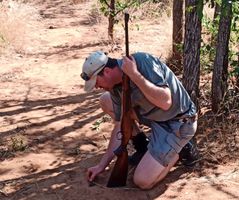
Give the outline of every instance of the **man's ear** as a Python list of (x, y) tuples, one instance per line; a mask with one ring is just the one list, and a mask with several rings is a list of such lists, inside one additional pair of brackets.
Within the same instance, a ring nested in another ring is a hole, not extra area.
[(103, 74), (104, 73), (108, 74), (111, 70), (111, 68), (107, 67), (105, 67), (104, 70)]

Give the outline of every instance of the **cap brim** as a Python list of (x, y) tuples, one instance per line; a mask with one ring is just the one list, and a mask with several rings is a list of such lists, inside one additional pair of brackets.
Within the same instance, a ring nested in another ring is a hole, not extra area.
[(90, 80), (86, 81), (85, 80), (85, 85), (84, 89), (86, 92), (90, 92), (94, 89), (96, 82), (97, 76), (93, 76)]

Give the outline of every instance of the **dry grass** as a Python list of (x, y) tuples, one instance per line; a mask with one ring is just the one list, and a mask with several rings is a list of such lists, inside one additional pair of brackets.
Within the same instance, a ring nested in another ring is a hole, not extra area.
[(156, 3), (154, 3), (151, 1), (146, 1), (143, 3), (141, 3), (139, 7), (137, 7), (130, 9), (140, 20), (150, 19), (157, 20), (161, 18), (166, 18), (170, 16), (171, 16), (172, 9), (172, 2), (166, 1), (160, 1)]
[(236, 91), (232, 89), (232, 85), (229, 85), (229, 88), (223, 99), (223, 103), (217, 113), (213, 113), (211, 109), (211, 73), (203, 76), (201, 80), (201, 84), (200, 111), (197, 136), (196, 135), (197, 139), (202, 156), (202, 158), (207, 162), (203, 163), (209, 165), (209, 163), (218, 164), (226, 164), (229, 162), (238, 161), (239, 151), (239, 109), (239, 96)]
[(208, 113), (199, 119), (199, 125), (198, 130), (197, 139), (202, 156), (205, 160), (211, 163), (221, 164), (229, 162), (238, 160), (238, 156), (239, 144), (238, 146), (239, 138), (238, 117), (239, 117), (238, 113), (232, 113), (225, 115), (217, 115), (212, 113)]
[(32, 5), (25, 3), (21, 1), (4, 0), (4, 1), (0, 3), (0, 51), (1, 55), (7, 49), (12, 49), (17, 52), (23, 52), (31, 50), (31, 43), (37, 38), (36, 31), (40, 25), (40, 18), (38, 12)]
[[(118, 22), (122, 22), (124, 17), (123, 16), (125, 11), (129, 12), (131, 16), (131, 17), (134, 21), (149, 20), (158, 20), (163, 18), (167, 18), (171, 16), (171, 11), (172, 3), (166, 0), (155, 3), (151, 1), (147, 0), (142, 2), (141, 1), (140, 5), (132, 5), (128, 8), (119, 13), (115, 16), (115, 20)], [(101, 21), (102, 17), (104, 17), (102, 12), (100, 11), (101, 3), (98, 2), (100, 1), (95, 1), (91, 9), (89, 14), (92, 18), (93, 19), (98, 21), (99, 22)], [(86, 0), (70, 0), (76, 3), (80, 3)]]

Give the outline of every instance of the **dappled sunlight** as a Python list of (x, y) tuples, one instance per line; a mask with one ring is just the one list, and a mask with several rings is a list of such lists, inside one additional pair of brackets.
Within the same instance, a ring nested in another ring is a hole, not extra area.
[[(167, 200), (176, 199), (188, 200), (201, 199), (213, 200), (238, 199), (239, 195), (237, 190), (239, 181), (238, 156), (239, 132), (238, 128), (237, 115), (219, 116), (212, 115), (209, 105), (209, 75), (205, 75), (201, 81), (203, 106), (199, 116), (199, 128), (196, 136), (201, 156), (194, 168), (187, 168), (177, 164), (166, 178), (152, 189), (147, 191), (140, 190), (133, 184), (134, 167), (130, 166), (128, 175), (127, 186), (122, 188), (105, 188), (114, 162), (90, 185), (86, 179), (87, 168), (93, 166), (99, 162), (107, 147), (114, 121), (100, 110), (99, 99), (103, 90), (97, 90), (87, 94), (84, 90), (84, 82), (80, 77), (83, 62), (89, 53), (96, 50), (101, 50), (108, 53), (112, 57), (120, 57), (124, 55), (124, 30), (122, 26), (123, 17), (115, 27), (115, 39), (113, 43), (107, 37), (107, 18), (100, 12), (98, 0), (71, 0), (67, 1), (59, 0), (17, 0), (11, 1), (12, 9), (11, 14), (14, 24), (7, 26), (2, 16), (6, 17), (6, 13), (0, 12), (0, 32), (7, 42), (2, 45), (0, 36), (0, 53), (3, 46), (5, 54), (0, 54), (0, 160), (0, 200), (48, 200), (110, 199), (121, 200), (136, 199), (140, 200), (151, 199), (163, 199)], [(172, 17), (167, 9), (155, 17), (156, 12), (148, 9), (161, 9), (162, 2), (155, 5), (150, 1), (142, 10), (138, 10), (139, 17), (133, 18), (130, 22), (129, 37), (129, 49), (131, 54), (137, 51), (149, 52), (158, 56), (165, 60), (170, 56), (172, 39)], [(129, 152), (133, 151), (132, 144), (129, 144)], [(17, 13), (15, 8), (21, 9)]]

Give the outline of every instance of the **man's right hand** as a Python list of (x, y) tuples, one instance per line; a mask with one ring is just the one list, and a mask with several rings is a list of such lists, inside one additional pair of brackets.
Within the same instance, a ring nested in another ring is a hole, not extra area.
[(90, 180), (90, 182), (94, 180), (97, 175), (101, 173), (104, 169), (102, 169), (102, 167), (98, 165), (96, 165), (96, 166), (88, 168), (87, 173), (87, 178), (89, 182)]
[(120, 144), (121, 141), (118, 138), (117, 140), (117, 135), (120, 130), (120, 122), (115, 122), (115, 125), (113, 130), (112, 131), (111, 137), (109, 142), (108, 147), (105, 154), (103, 156), (99, 164), (96, 165), (92, 167), (88, 168), (87, 173), (87, 178), (89, 182), (93, 181), (96, 177), (98, 175), (102, 172), (103, 172), (106, 167), (107, 167), (114, 157), (114, 150), (117, 149)]

